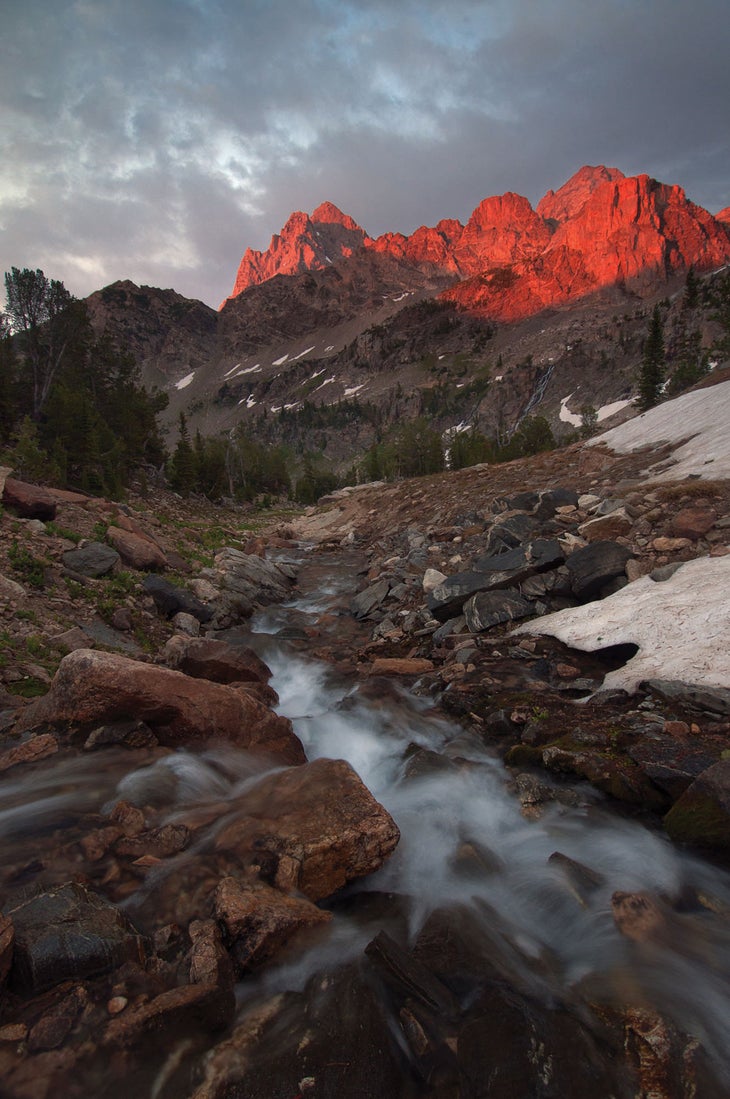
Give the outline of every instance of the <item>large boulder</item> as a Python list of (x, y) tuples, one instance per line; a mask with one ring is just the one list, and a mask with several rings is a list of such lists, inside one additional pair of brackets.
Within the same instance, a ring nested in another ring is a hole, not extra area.
[(468, 599), (479, 592), (495, 591), (516, 586), (529, 577), (560, 565), (565, 559), (564, 551), (556, 540), (538, 539), (532, 542), (495, 555), (485, 556), (478, 559), (473, 571), (456, 574), (448, 578), (432, 592), (426, 604), (434, 617), (443, 622), (459, 613)]
[(571, 586), (573, 594), (579, 599), (586, 602), (598, 597), (601, 591), (610, 581), (625, 575), (626, 563), (632, 555), (631, 551), (625, 546), (611, 540), (600, 540), (575, 551), (567, 560), (566, 564), (571, 576)]
[(108, 972), (127, 961), (142, 962), (144, 955), (142, 940), (120, 911), (102, 898), (74, 881), (25, 899), (7, 903), (4, 908), (5, 915), (12, 919), (15, 935), (11, 980), (13, 987), (22, 994), (35, 994), (66, 980), (87, 978)]
[(506, 591), (479, 592), (464, 605), (464, 613), (468, 629), (472, 633), (479, 633), (502, 623), (527, 617), (535, 612), (535, 605), (518, 594)]
[(166, 617), (170, 618), (179, 613), (189, 614), (202, 623), (208, 623), (212, 618), (214, 613), (212, 608), (199, 600), (195, 595), (185, 589), (173, 584), (161, 577), (154, 575), (146, 576), (143, 587), (147, 594), (151, 596), (159, 612)]
[(63, 555), (63, 563), (66, 568), (83, 576), (94, 578), (104, 575), (112, 570), (121, 560), (120, 555), (112, 546), (98, 542), (91, 542), (82, 547), (66, 551)]
[(234, 646), (222, 640), (176, 635), (166, 643), (161, 655), (167, 665), (192, 677), (205, 679), (220, 683), (267, 683), (271, 677), (271, 671), (252, 649), (244, 646)]
[(259, 881), (243, 882), (233, 878), (226, 878), (219, 884), (214, 900), (216, 918), (223, 927), (238, 969), (242, 972), (261, 964), (274, 954), (300, 930), (329, 922), (332, 914), (316, 907), (311, 901), (290, 896)]
[(225, 741), (241, 747), (260, 749), (292, 764), (304, 763), (304, 752), (287, 719), (277, 715), (256, 699), (229, 686), (192, 678), (180, 672), (137, 661), (119, 654), (80, 649), (69, 654), (62, 660), (48, 693), (23, 711), (19, 724), (22, 729), (47, 725), (83, 730), (125, 719), (143, 720), (152, 728), (160, 743), (169, 747), (212, 741)]
[(222, 593), (219, 615), (226, 621), (250, 615), (256, 605), (266, 605), (282, 601), (289, 596), (292, 584), (292, 573), (288, 566), (275, 563), (254, 554), (246, 554), (227, 546), (215, 556), (214, 581)]
[(8, 477), (5, 481), (2, 497), (2, 504), (14, 511), (19, 517), (46, 521), (55, 519), (57, 508), (56, 499), (47, 489)]
[(396, 847), (400, 836), (397, 826), (385, 809), (378, 803), (349, 764), (342, 760), (321, 759), (305, 765), (267, 776), (240, 801), (240, 814), (220, 832), (215, 843), (218, 851), (235, 851), (239, 859), (254, 853), (263, 874), (280, 889), (300, 892), (313, 901), (329, 896), (347, 883), (377, 870)]
[(727, 851), (730, 846), (730, 760), (722, 760), (700, 774), (676, 802), (664, 819), (664, 826), (669, 835), (676, 841)]
[(112, 525), (107, 531), (107, 538), (111, 544), (117, 551), (126, 565), (137, 570), (146, 571), (152, 571), (166, 568), (168, 564), (166, 556), (160, 547), (150, 539), (142, 535)]

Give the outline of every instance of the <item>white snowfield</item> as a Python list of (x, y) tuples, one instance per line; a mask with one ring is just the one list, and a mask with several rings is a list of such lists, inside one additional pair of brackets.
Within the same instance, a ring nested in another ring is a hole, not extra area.
[(627, 453), (650, 444), (687, 441), (672, 453), (672, 466), (654, 474), (649, 470), (652, 480), (661, 481), (680, 480), (690, 476), (712, 479), (730, 477), (730, 380), (707, 388), (684, 394), (590, 440), (588, 445), (605, 444), (617, 453)]
[(195, 376), (195, 371), (193, 371), (175, 383), (175, 387), (177, 390), (181, 390), (185, 388), (191, 384)]
[(622, 688), (632, 693), (643, 679), (679, 680), (687, 684), (727, 688), (730, 684), (730, 555), (715, 558), (705, 557), (686, 562), (666, 581), (656, 582), (647, 576), (633, 582), (606, 599), (550, 614), (519, 627), (514, 633), (552, 636), (575, 649), (592, 652), (614, 645), (630, 643), (639, 646), (639, 651), (622, 667), (606, 674), (603, 688)]

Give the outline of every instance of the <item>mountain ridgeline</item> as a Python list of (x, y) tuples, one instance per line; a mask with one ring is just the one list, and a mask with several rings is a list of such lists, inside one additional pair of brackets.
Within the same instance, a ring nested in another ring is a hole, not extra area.
[[(375, 238), (328, 201), (310, 215), (295, 211), (265, 251), (245, 250), (230, 295), (217, 311), (174, 292), (120, 281), (92, 294), (86, 302), (93, 330), (136, 359), (144, 383), (168, 396), (163, 414), (174, 446), (183, 416), (191, 440), (246, 438), (260, 446), (281, 448), (294, 472), (317, 469), (344, 476), (403, 472), (403, 462), (392, 456), (406, 447), (407, 424), (436, 433), (442, 451), (478, 459), (512, 455), (520, 436), (558, 442), (627, 411), (640, 391), (644, 346), (657, 305), (665, 355), (651, 391), (651, 401), (687, 386), (727, 357), (730, 244), (729, 210), (714, 216), (688, 200), (683, 190), (642, 175), (628, 178), (615, 168), (584, 167), (557, 191), (549, 191), (533, 209), (527, 199), (512, 192), (482, 200), (465, 224), (449, 218), (406, 235), (391, 232)], [(220, 473), (217, 491), (232, 480)]]

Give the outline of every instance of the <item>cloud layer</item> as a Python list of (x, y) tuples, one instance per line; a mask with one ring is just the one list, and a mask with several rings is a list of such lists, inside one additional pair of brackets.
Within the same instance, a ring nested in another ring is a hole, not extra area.
[(493, 0), (214, 0), (6, 0), (0, 38), (0, 223), (2, 266), (41, 267), (79, 296), (119, 278), (173, 288), (215, 305), (230, 291), (240, 255), (247, 246), (263, 248), (294, 208), (310, 210), (328, 198), (375, 235), (386, 230), (410, 231), (444, 217), (466, 218), (482, 197), (511, 189), (535, 201), (586, 163), (604, 163), (684, 186), (690, 198), (713, 211), (730, 204), (730, 64), (730, 25), (724, 0)]

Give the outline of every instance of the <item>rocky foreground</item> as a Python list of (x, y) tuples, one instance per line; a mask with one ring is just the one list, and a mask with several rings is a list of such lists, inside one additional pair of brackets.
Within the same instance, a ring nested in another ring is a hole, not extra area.
[[(203, 545), (213, 514), (196, 519), (188, 506), (124, 507), (5, 480), (0, 566), (3, 609), (0, 767), (8, 838), (2, 860), (0, 1075), (8, 1097), (151, 1095), (204, 1097), (574, 1095), (720, 1096), (727, 1093), (696, 1040), (636, 998), (628, 982), (611, 1005), (536, 998), (488, 957), (473, 911), (435, 911), (412, 942), (392, 910), (360, 961), (311, 979), (304, 991), (264, 995), (240, 1017), (235, 1002), (272, 964), (318, 939), (348, 901), (347, 885), (374, 873), (397, 848), (399, 829), (347, 762), (307, 758), (290, 722), (276, 713), (269, 669), (253, 652), (214, 635), (295, 591), (296, 568), (265, 556), (267, 546), (294, 552), (301, 539), (314, 544), (309, 561), (346, 563), (352, 579), (348, 605), (323, 612), (314, 626), (290, 631), (291, 643), (358, 678), (373, 698), (393, 679), (431, 697), (474, 739), (505, 758), (525, 817), (580, 799), (588, 783), (610, 804), (725, 862), (730, 842), (730, 700), (727, 651), (730, 484), (725, 480), (646, 480), (669, 460), (669, 448), (625, 456), (578, 446), (524, 462), (342, 493), (260, 539), (227, 514), (214, 546)], [(616, 893), (611, 901), (616, 928), (642, 951), (686, 938), (709, 915), (726, 920), (713, 896)], [(206, 753), (219, 783), (196, 801), (176, 801), (187, 755)], [(448, 759), (416, 746), (404, 763), (410, 774), (470, 766), (455, 749)], [(578, 904), (600, 885), (590, 868), (563, 859), (561, 871)], [(14, 824), (26, 800), (43, 807), (44, 792), (59, 800), (34, 826)], [(483, 852), (465, 849), (459, 857), (489, 873)], [(122, 785), (131, 771), (159, 781)]]

